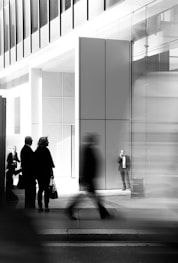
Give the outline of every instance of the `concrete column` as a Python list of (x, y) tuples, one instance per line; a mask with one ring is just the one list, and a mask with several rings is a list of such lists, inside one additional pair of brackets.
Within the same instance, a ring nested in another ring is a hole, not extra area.
[(97, 133), (100, 137), (100, 150), (103, 161), (103, 165), (98, 186), (99, 189), (115, 189), (122, 188), (122, 184), (119, 172), (118, 171), (118, 165), (117, 161), (118, 157), (118, 152), (123, 148), (130, 156), (130, 138), (131, 102), (130, 98), (131, 92), (130, 86), (131, 80), (131, 60), (130, 43), (127, 41), (98, 39), (90, 38), (80, 38), (79, 49), (79, 110), (80, 144), (84, 135), (89, 132)]
[(30, 69), (29, 79), (31, 92), (31, 135), (34, 141), (34, 145), (36, 145), (38, 140), (41, 135), (42, 137), (42, 83), (41, 70), (39, 69)]

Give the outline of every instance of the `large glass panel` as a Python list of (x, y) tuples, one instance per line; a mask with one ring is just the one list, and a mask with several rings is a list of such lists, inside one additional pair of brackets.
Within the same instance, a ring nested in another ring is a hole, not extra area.
[(3, 53), (3, 42), (4, 38), (3, 33), (3, 13), (2, 4), (2, 0), (0, 2), (0, 55), (4, 54)]
[(10, 0), (10, 46), (11, 48), (15, 46), (16, 38), (16, 23), (15, 8), (15, 0)]
[(61, 12), (63, 12), (70, 8), (71, 6), (71, 0), (62, 0), (61, 3)]
[(23, 25), (22, 10), (23, 12), (22, 7), (22, 2), (23, 1), (19, 0), (17, 2), (16, 0), (17, 9), (16, 7), (17, 13), (17, 43), (18, 43), (22, 42), (23, 36)]
[(58, 0), (50, 0), (50, 20), (52, 20), (58, 16)]
[(47, 24), (48, 20), (47, 9), (48, 11), (47, 4), (47, 0), (40, 0), (40, 27), (42, 27)]
[(38, 0), (31, 0), (31, 19), (32, 19), (31, 23), (32, 29), (32, 33), (36, 32), (38, 29)]
[(4, 41), (5, 39), (4, 43), (5, 47), (5, 51), (6, 53), (9, 49), (9, 1), (5, 1), (4, 4), (4, 27), (5, 37)]
[(23, 0), (23, 5), (24, 11), (23, 9), (24, 15), (24, 39), (25, 39), (30, 36), (30, 0)]
[(108, 8), (114, 5), (119, 3), (120, 2), (126, 1), (124, 0), (105, 0), (105, 4), (106, 8)]

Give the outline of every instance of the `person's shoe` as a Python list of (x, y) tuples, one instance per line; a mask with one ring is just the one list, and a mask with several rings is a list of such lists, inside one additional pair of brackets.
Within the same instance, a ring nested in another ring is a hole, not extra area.
[(101, 219), (111, 219), (112, 218), (111, 214), (108, 213), (110, 212), (106, 212), (106, 213), (101, 215), (101, 217), (100, 215)]
[(70, 208), (66, 208), (65, 213), (71, 220), (77, 220), (77, 219), (73, 214), (73, 212), (71, 208), (69, 207)]
[(49, 208), (45, 208), (45, 212), (49, 212), (50, 211)]
[(38, 212), (43, 212), (43, 208), (41, 207), (39, 207), (38, 210)]

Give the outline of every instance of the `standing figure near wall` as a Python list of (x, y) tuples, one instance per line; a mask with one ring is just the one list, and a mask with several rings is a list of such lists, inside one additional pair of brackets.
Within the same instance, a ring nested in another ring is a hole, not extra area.
[[(129, 172), (131, 163), (130, 162), (130, 158), (129, 156), (125, 154), (124, 150), (121, 150), (120, 153), (118, 160), (119, 167), (118, 168), (118, 169), (120, 172), (123, 185), (123, 190), (126, 190), (126, 188), (130, 189), (130, 183)], [(126, 185), (126, 180), (127, 182), (127, 188)]]
[(16, 147), (15, 145), (12, 149), (12, 151), (8, 154), (7, 159), (7, 164), (6, 181), (6, 188), (11, 189), (15, 188), (14, 187), (13, 179), (13, 175), (17, 175), (20, 171), (20, 169), (16, 170), (17, 168), (18, 161), (20, 163), (16, 149)]
[(53, 161), (51, 154), (48, 148), (46, 147), (50, 144), (47, 137), (41, 137), (38, 142), (38, 146), (35, 152), (35, 170), (39, 188), (38, 193), (38, 204), (39, 208), (38, 211), (42, 213), (43, 209), (42, 196), (44, 191), (44, 198), (45, 212), (49, 212), (49, 206), (48, 208), (49, 202), (49, 189), (50, 181), (51, 177), (55, 177), (53, 175), (53, 168), (55, 167)]
[(34, 165), (34, 153), (32, 149), (31, 150), (32, 141), (33, 141), (31, 137), (30, 136), (26, 136), (25, 139), (25, 144), (22, 149), (21, 151), (20, 158), (21, 156), (22, 175), (24, 179), (25, 189), (25, 208), (35, 208), (36, 192), (36, 183)]

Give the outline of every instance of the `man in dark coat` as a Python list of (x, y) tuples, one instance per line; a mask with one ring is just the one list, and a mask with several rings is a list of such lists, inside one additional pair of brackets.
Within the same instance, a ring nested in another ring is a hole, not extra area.
[(129, 171), (130, 169), (130, 158), (129, 156), (125, 154), (124, 150), (121, 150), (118, 160), (119, 167), (118, 169), (120, 172), (123, 185), (123, 190), (126, 190), (126, 180), (127, 182), (127, 187), (129, 190), (131, 186), (130, 185)]
[(32, 149), (31, 150), (32, 141), (33, 141), (31, 137), (30, 136), (26, 136), (25, 139), (25, 144), (21, 150), (20, 157), (21, 158), (22, 174), (24, 180), (25, 188), (25, 208), (35, 208), (36, 192), (36, 181), (35, 176), (34, 157), (34, 153)]
[[(101, 219), (103, 219), (110, 216), (110, 215), (102, 203), (100, 198), (96, 194), (96, 180), (98, 176), (101, 163), (100, 157), (95, 146), (99, 143), (97, 134), (92, 134), (87, 136), (86, 135), (85, 145), (84, 145), (80, 155), (81, 159), (81, 164), (79, 176), (79, 183), (82, 189), (84, 189), (90, 197), (94, 199), (98, 208)], [(80, 201), (83, 194), (78, 194), (74, 199), (67, 209), (66, 212), (71, 219), (76, 219), (74, 215), (74, 209), (78, 204)]]

